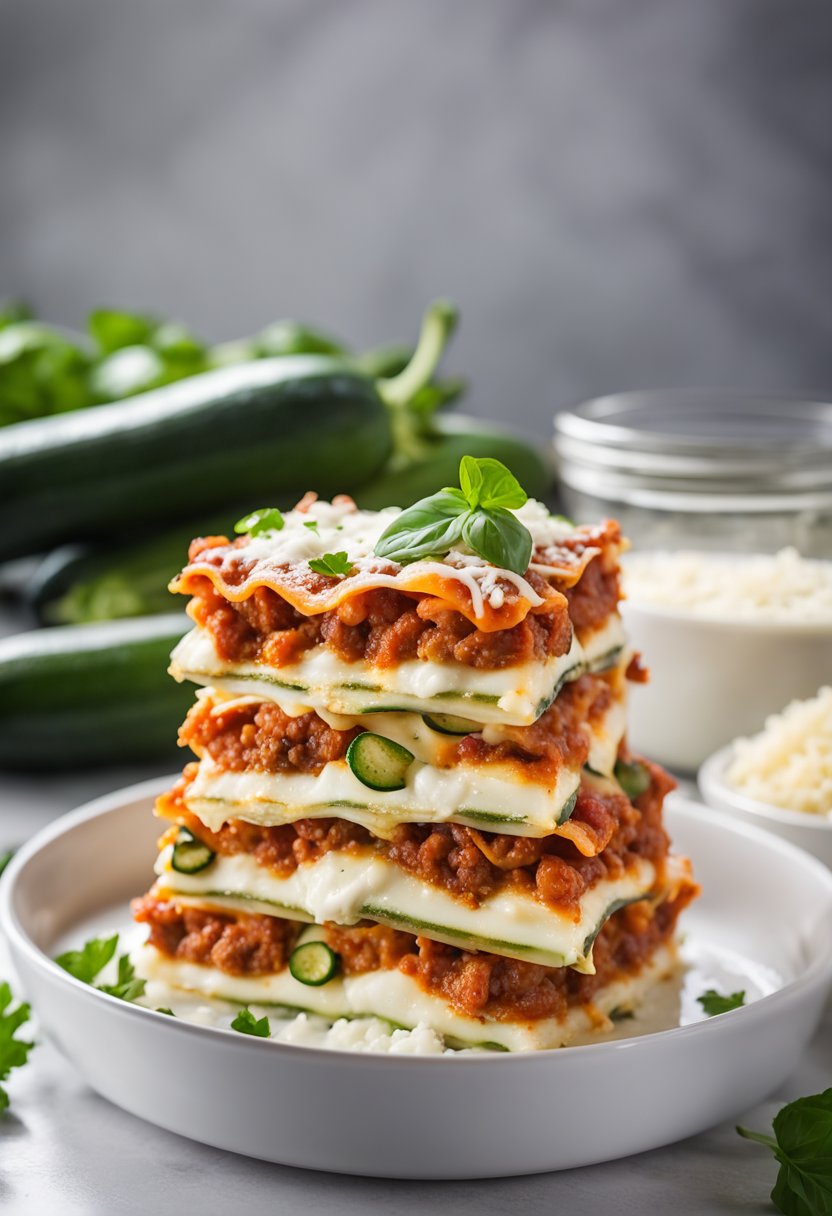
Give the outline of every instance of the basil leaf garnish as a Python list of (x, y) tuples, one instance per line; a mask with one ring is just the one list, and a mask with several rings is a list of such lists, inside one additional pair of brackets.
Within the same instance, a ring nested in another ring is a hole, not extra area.
[(320, 558), (310, 559), (307, 564), (315, 572), (323, 575), (335, 577), (350, 574), (353, 569), (353, 564), (349, 559), (346, 551), (338, 551), (340, 552), (323, 554)]
[(466, 500), (459, 490), (447, 488), (418, 502), (401, 513), (382, 534), (375, 547), (375, 555), (404, 564), (447, 553), (461, 537), (463, 518), (467, 510)]
[(533, 544), (529, 530), (509, 511), (499, 507), (491, 509), (482, 508), (468, 513), (463, 519), (462, 538), (468, 548), (494, 565), (522, 574), (527, 570), (531, 556)]
[(520, 508), (529, 498), (513, 474), (499, 461), (493, 458), (476, 458), (465, 455), (461, 460), (459, 473), (461, 489), (470, 508)]

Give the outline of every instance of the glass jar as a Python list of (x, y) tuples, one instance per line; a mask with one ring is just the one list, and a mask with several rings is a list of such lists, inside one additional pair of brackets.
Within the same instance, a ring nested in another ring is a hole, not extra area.
[(655, 390), (617, 394), (591, 400), (555, 416), (555, 449), (563, 511), (580, 522), (606, 515), (619, 519), (627, 536), (640, 548), (688, 548), (734, 552), (774, 552), (790, 544), (806, 557), (832, 558), (832, 403), (708, 390)]

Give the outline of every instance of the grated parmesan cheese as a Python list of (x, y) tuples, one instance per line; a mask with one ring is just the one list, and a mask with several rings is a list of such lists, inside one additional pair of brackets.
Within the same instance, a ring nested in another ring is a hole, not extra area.
[(750, 798), (785, 809), (832, 817), (832, 687), (825, 687), (811, 700), (792, 702), (781, 714), (768, 717), (762, 732), (750, 738), (736, 740), (733, 759), (726, 775), (728, 783)]
[(678, 610), (713, 619), (748, 622), (761, 621), (788, 624), (832, 624), (832, 562), (805, 559), (793, 548), (785, 548), (775, 555), (731, 556), (688, 551), (668, 552), (643, 552), (629, 556), (623, 563), (626, 598), (635, 603)]

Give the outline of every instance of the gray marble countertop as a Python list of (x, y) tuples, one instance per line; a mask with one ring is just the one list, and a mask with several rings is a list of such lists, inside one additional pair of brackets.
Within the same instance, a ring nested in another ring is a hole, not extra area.
[[(525, 1214), (550, 1213), (565, 1205), (587, 1216), (641, 1216), (645, 1213), (754, 1214), (774, 1210), (767, 1201), (777, 1166), (766, 1151), (740, 1139), (728, 1124), (676, 1145), (616, 1162), (560, 1173), (513, 1179), (447, 1183), (396, 1182), (320, 1174), (250, 1160), (180, 1138), (122, 1112), (91, 1091), (51, 1044), (40, 1042), (28, 1066), (12, 1076), (9, 1086), (13, 1107), (0, 1124), (0, 1209), (11, 1216), (80, 1216), (123, 1213), (223, 1213), (242, 1210), (249, 1216), (301, 1209), (306, 1216), (374, 1211), (498, 1214), (512, 1206)], [(122, 769), (72, 776), (0, 779), (0, 846), (19, 843), (55, 816), (88, 799), (154, 774), (148, 769)], [(797, 1071), (770, 1100), (744, 1114), (742, 1122), (765, 1130), (782, 1103), (832, 1084), (832, 1005)], [(8, 974), (8, 961), (0, 948), (0, 975)]]

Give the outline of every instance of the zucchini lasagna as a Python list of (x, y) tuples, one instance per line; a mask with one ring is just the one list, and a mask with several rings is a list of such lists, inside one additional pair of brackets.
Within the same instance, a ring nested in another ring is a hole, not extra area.
[(533, 502), (491, 515), (528, 535), (529, 562), (519, 572), (486, 559), (460, 539), (414, 561), (386, 556), (383, 540), (409, 513), (359, 511), (347, 497), (326, 504), (310, 494), (285, 516), (275, 511), (244, 536), (197, 539), (172, 590), (188, 595), (194, 627), (173, 652), (171, 673), (201, 686), (179, 736), (195, 757), (156, 809), (168, 826), (161, 837), (155, 884), (134, 906), (135, 918), (148, 927), (138, 964), (145, 977), (208, 996), (315, 1013), (330, 1019), (376, 1016), (407, 1029), (426, 1022), (452, 1046), (478, 1045), (513, 1050), (561, 1046), (586, 1029), (600, 1029), (673, 969), (676, 917), (697, 892), (686, 861), (672, 854), (662, 822), (662, 802), (672, 783), (661, 769), (630, 756), (625, 738), (627, 682), (645, 675), (627, 648), (618, 612), (620, 532), (615, 522), (577, 528)]

